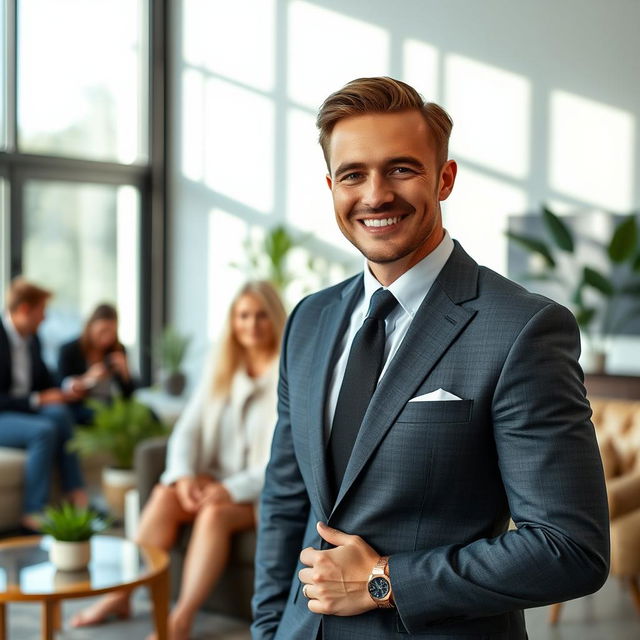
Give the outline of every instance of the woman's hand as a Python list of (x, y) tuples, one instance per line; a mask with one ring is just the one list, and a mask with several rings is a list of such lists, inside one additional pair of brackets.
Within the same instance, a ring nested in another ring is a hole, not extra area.
[(82, 382), (86, 389), (88, 389), (95, 385), (99, 381), (104, 379), (110, 374), (104, 363), (100, 361), (93, 364), (81, 378)]
[(185, 476), (176, 481), (175, 486), (179, 502), (183, 509), (190, 513), (195, 513), (198, 509), (200, 505), (202, 491), (196, 478), (192, 476)]
[(107, 356), (110, 368), (124, 380), (128, 380), (130, 376), (126, 354), (122, 351), (114, 351)]
[(214, 503), (216, 504), (229, 503), (233, 502), (231, 495), (225, 486), (218, 482), (213, 482), (203, 487), (201, 497), (200, 507), (207, 503)]

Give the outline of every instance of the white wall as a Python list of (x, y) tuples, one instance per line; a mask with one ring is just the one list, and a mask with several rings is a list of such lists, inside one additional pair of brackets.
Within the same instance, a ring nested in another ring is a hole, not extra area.
[[(640, 3), (635, 0), (540, 0), (533, 2), (506, 0), (404, 0), (395, 4), (380, 0), (260, 0), (225, 3), (208, 0), (184, 0), (175, 3), (176, 48), (173, 63), (175, 130), (171, 235), (171, 311), (178, 327), (195, 335), (189, 368), (196, 373), (208, 342), (218, 333), (220, 317), (242, 275), (228, 263), (241, 258), (244, 237), (283, 220), (314, 237), (306, 245), (339, 266), (335, 274), (351, 272), (360, 264), (354, 251), (336, 232), (313, 120), (323, 97), (356, 76), (387, 74), (405, 79), (450, 111), (455, 123), (450, 153), (461, 165), (456, 189), (445, 208), (445, 224), (479, 262), (505, 272), (506, 248), (503, 233), (508, 215), (533, 211), (543, 202), (553, 202), (561, 211), (597, 209), (625, 212), (639, 208), (640, 47), (636, 32), (640, 19)], [(614, 351), (613, 368), (640, 371), (638, 340), (626, 339)]]

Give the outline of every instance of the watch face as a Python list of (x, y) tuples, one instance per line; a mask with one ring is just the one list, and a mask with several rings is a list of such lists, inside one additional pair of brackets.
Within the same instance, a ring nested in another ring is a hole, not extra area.
[(385, 598), (389, 593), (390, 589), (390, 585), (388, 580), (385, 577), (379, 576), (370, 580), (368, 584), (368, 589), (371, 596), (375, 599), (381, 600)]

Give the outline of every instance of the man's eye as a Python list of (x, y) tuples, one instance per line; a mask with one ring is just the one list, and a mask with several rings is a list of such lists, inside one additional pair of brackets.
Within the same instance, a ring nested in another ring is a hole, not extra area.
[(396, 167), (393, 169), (393, 173), (405, 174), (409, 173), (413, 173), (413, 172), (410, 168), (406, 167)]
[(361, 176), (361, 174), (356, 172), (352, 172), (352, 173), (345, 174), (341, 179), (341, 181), (353, 181), (359, 179)]

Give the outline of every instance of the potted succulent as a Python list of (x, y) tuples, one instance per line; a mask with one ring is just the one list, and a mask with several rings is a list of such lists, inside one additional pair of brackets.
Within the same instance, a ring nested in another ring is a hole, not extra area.
[(635, 213), (624, 217), (613, 229), (611, 236), (603, 243), (595, 241), (599, 260), (588, 263), (580, 258), (576, 249), (580, 239), (564, 221), (547, 207), (542, 207), (542, 217), (546, 234), (542, 237), (511, 231), (507, 232), (508, 238), (535, 257), (533, 268), (519, 276), (522, 280), (543, 282), (551, 286), (560, 287), (559, 298), (570, 305), (580, 328), (587, 341), (590, 362), (588, 368), (595, 373), (603, 373), (605, 366), (605, 347), (608, 337), (619, 333), (635, 318), (640, 315), (640, 247), (638, 243), (639, 237)]
[(113, 463), (102, 471), (102, 481), (105, 498), (112, 513), (120, 519), (124, 514), (124, 496), (128, 490), (135, 487), (135, 477), (133, 469), (135, 447), (144, 440), (167, 434), (167, 427), (157, 419), (149, 408), (133, 399), (127, 399), (119, 397), (108, 403), (93, 401), (89, 404), (95, 409), (93, 423), (90, 427), (78, 430), (68, 445), (84, 457), (99, 452), (107, 453)]
[(80, 508), (68, 503), (63, 503), (58, 507), (49, 506), (45, 509), (43, 518), (41, 522), (41, 529), (44, 534), (50, 535), (53, 539), (49, 548), (49, 557), (52, 564), (61, 571), (74, 571), (86, 567), (90, 559), (90, 538), (109, 526), (109, 521), (103, 518), (96, 512), (88, 508)]
[(182, 394), (186, 384), (186, 377), (181, 368), (184, 357), (191, 339), (189, 336), (185, 336), (181, 334), (173, 327), (169, 325), (164, 330), (158, 342), (157, 347), (158, 356), (161, 363), (164, 389), (168, 394), (178, 396)]

